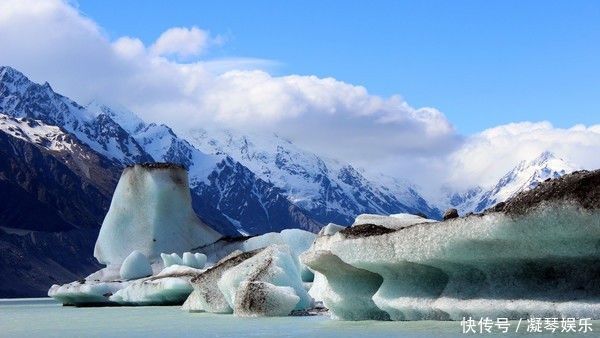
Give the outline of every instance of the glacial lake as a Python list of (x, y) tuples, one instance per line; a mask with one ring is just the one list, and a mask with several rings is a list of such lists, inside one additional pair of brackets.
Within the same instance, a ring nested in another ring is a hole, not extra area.
[[(352, 322), (332, 320), (325, 316), (262, 318), (240, 318), (229, 315), (220, 315), (201, 313), (188, 313), (180, 310), (179, 306), (149, 307), (119, 307), (85, 308), (64, 307), (48, 298), (37, 299), (12, 299), (0, 300), (0, 337), (145, 337), (316, 337), (322, 338), (333, 337), (455, 337), (476, 336), (463, 334), (460, 322), (419, 321), (415, 322), (384, 322), (370, 321)], [(517, 336), (542, 337), (558, 336), (559, 334), (529, 333), (485, 333), (480, 336), (512, 337)], [(600, 321), (593, 321), (593, 333), (561, 334), (560, 337), (595, 337), (600, 331)]]

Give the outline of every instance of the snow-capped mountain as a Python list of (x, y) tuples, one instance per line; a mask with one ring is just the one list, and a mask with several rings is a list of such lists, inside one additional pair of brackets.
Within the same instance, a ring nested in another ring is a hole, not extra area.
[(208, 131), (201, 129), (193, 129), (187, 133), (186, 138), (203, 152), (217, 155), (226, 154), (243, 164), (263, 180), (281, 189), (289, 201), (309, 211), (315, 219), (323, 223), (334, 222), (342, 224), (350, 224), (358, 214), (365, 213), (390, 214), (399, 212), (422, 213), (434, 218), (439, 216), (439, 211), (429, 206), (413, 187), (396, 179), (380, 175), (374, 179), (370, 177), (363, 171), (338, 160), (322, 157), (302, 149), (290, 141), (275, 134), (268, 135), (244, 134), (234, 132), (230, 130)]
[(0, 112), (13, 117), (25, 117), (42, 121), (46, 124), (60, 127), (73, 135), (99, 153), (123, 164), (150, 161), (153, 160), (136, 141), (116, 122), (108, 115), (102, 112), (98, 113), (86, 109), (68, 98), (54, 92), (48, 83), (41, 85), (30, 81), (25, 75), (10, 67), (2, 66), (0, 70)]
[(481, 212), (491, 207), (500, 202), (505, 201), (511, 197), (522, 191), (526, 191), (535, 188), (539, 183), (549, 179), (554, 179), (577, 170), (580, 168), (558, 157), (551, 152), (545, 151), (533, 160), (520, 162), (517, 166), (504, 175), (494, 186), (487, 189), (477, 187), (470, 189), (463, 193), (450, 194), (448, 204), (458, 209), (461, 214), (469, 212)]

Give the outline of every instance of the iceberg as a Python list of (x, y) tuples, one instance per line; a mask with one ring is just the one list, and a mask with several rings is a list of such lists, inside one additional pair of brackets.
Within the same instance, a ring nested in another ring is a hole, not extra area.
[(117, 291), (108, 300), (123, 305), (181, 305), (187, 298), (193, 289), (190, 283), (184, 278), (180, 276), (174, 277), (165, 276), (145, 279), (132, 282), (128, 286)]
[(152, 262), (158, 261), (162, 252), (176, 252), (180, 253), (215, 242), (222, 236), (198, 219), (191, 206), (191, 197), (188, 185), (188, 176), (185, 169), (176, 165), (163, 163), (153, 163), (151, 164), (138, 164), (125, 168), (115, 190), (109, 210), (101, 227), (94, 251), (94, 255), (100, 263), (107, 265), (120, 264), (134, 250), (140, 251)]
[(183, 255), (183, 265), (198, 269), (202, 269), (206, 264), (207, 258), (207, 256), (201, 253), (195, 253), (193, 254), (189, 252), (185, 252)]
[(119, 290), (123, 288), (128, 283), (118, 282), (106, 282), (90, 283), (83, 281), (77, 281), (68, 284), (60, 285), (52, 285), (48, 292), (48, 295), (65, 305), (86, 306), (96, 306), (109, 305), (112, 303), (109, 298), (111, 296)]
[(323, 275), (323, 279), (316, 278), (313, 289), (320, 283), (321, 298), (335, 318), (347, 320), (376, 319), (407, 320), (459, 320), (466, 316), (498, 318), (557, 317), (600, 318), (600, 207), (600, 171), (590, 172), (579, 172), (540, 184), (536, 189), (521, 193), (505, 203), (485, 213), (438, 222), (421, 222), (397, 227), (393, 216), (380, 220), (370, 217), (366, 223), (358, 224), (329, 236), (319, 236), (309, 251), (301, 254), (301, 261), (316, 272)]
[[(227, 302), (235, 314), (249, 315), (254, 311), (253, 315), (280, 314), (290, 302), (290, 290), (298, 298), (291, 310), (305, 310), (313, 306), (313, 301), (304, 288), (299, 269), (292, 251), (288, 246), (276, 245), (271, 245), (259, 253), (224, 272), (218, 282), (218, 287)], [(276, 297), (284, 297), (279, 302)], [(252, 284), (255, 282), (263, 282), (263, 284)], [(253, 303), (257, 309), (251, 308)], [(271, 304), (274, 308), (266, 308)], [(275, 294), (268, 294), (271, 290)], [(258, 291), (253, 294), (252, 290)]]

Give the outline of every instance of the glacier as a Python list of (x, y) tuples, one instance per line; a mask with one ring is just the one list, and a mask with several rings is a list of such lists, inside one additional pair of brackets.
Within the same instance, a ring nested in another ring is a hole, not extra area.
[[(453, 219), (442, 222), (421, 222), (395, 230), (374, 224), (359, 224), (331, 235), (320, 235), (310, 250), (301, 255), (301, 262), (325, 277), (320, 297), (335, 318), (347, 320), (380, 319), (403, 320), (459, 320), (465, 316), (498, 318), (557, 317), (600, 318), (600, 170), (593, 172), (578, 172), (561, 178), (540, 183), (537, 188), (519, 194), (507, 201), (500, 211)], [(379, 224), (394, 223), (393, 216)]]

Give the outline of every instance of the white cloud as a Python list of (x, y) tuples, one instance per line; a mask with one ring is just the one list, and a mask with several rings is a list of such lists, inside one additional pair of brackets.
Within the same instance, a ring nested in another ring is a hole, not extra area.
[(200, 55), (212, 44), (219, 44), (223, 41), (221, 37), (211, 37), (209, 32), (200, 29), (194, 26), (190, 28), (182, 27), (174, 27), (163, 32), (150, 48), (150, 52), (154, 55), (159, 56), (164, 56), (175, 55), (181, 58)]
[(456, 133), (452, 125), (443, 114), (434, 108), (413, 108), (401, 96), (382, 97), (369, 93), (366, 88), (329, 78), (299, 75), (273, 76), (267, 70), (277, 64), (269, 60), (246, 58), (233, 58), (197, 61), (184, 63), (181, 59), (196, 57), (220, 39), (196, 27), (168, 29), (149, 47), (136, 37), (122, 37), (112, 41), (104, 35), (101, 27), (62, 1), (2, 0), (0, 8), (0, 64), (14, 66), (38, 82), (48, 81), (58, 91), (83, 103), (95, 98), (124, 105), (150, 121), (164, 122), (179, 130), (195, 127), (224, 127), (264, 131), (275, 131), (294, 140), (300, 145), (324, 154), (350, 161), (371, 170), (383, 170), (394, 175), (411, 179), (428, 188), (445, 182), (458, 186), (468, 184), (487, 183), (497, 178), (519, 160), (533, 156), (546, 149), (553, 150), (579, 164), (598, 167), (594, 156), (600, 147), (598, 140), (599, 126), (578, 126), (568, 129), (554, 128), (547, 123), (514, 124), (490, 129), (466, 139)]
[(522, 160), (529, 160), (537, 156), (544, 151), (549, 150), (565, 160), (588, 169), (600, 168), (600, 125), (585, 126), (577, 125), (571, 128), (557, 128), (548, 122), (521, 122), (503, 125), (488, 129), (467, 139), (463, 146), (450, 156), (451, 170), (448, 179), (450, 184), (464, 187), (476, 183), (487, 185), (494, 184), (504, 174)]

